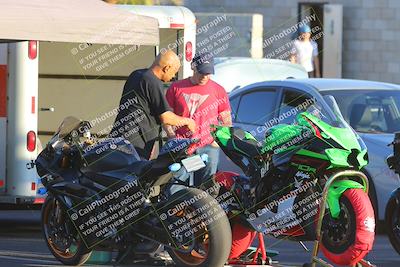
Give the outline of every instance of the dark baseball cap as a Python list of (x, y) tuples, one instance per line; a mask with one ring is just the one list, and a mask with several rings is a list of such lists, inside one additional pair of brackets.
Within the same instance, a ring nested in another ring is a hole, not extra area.
[(192, 65), (193, 63), (195, 67), (198, 72), (202, 74), (214, 74), (214, 60), (212, 54), (208, 53), (196, 54), (194, 58), (193, 57)]

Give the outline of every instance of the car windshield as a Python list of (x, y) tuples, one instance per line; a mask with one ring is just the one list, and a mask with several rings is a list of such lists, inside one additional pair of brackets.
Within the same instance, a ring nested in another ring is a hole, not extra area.
[(339, 91), (322, 92), (334, 96), (345, 119), (357, 132), (366, 133), (392, 133), (400, 131), (400, 91), (388, 90), (343, 90)]

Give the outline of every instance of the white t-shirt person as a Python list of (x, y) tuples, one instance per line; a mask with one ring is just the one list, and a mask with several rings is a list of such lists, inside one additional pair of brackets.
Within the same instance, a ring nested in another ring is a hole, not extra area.
[(307, 41), (305, 40), (298, 40), (296, 39), (293, 43), (293, 45), (290, 53), (294, 55), (296, 59), (296, 63), (297, 63), (301, 65), (305, 68), (307, 72), (313, 72), (314, 70), (314, 57), (318, 57), (318, 46), (316, 42), (312, 40)]

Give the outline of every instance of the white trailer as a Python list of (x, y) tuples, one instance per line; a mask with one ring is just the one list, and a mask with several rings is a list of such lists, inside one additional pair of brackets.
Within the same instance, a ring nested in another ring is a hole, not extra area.
[[(45, 145), (64, 117), (71, 115), (91, 121), (104, 117), (118, 105), (124, 83), (129, 74), (136, 69), (149, 67), (158, 52), (164, 49), (173, 49), (181, 58), (182, 67), (179, 71), (178, 79), (191, 75), (190, 62), (194, 53), (194, 48), (196, 31), (195, 18), (192, 12), (184, 7), (146, 6), (117, 6), (137, 15), (144, 15), (157, 18), (159, 26), (159, 45), (133, 45), (103, 44), (33, 41), (20, 41), (0, 44), (0, 203), (41, 203), (44, 197), (37, 195), (37, 176), (35, 168), (31, 169), (28, 163), (35, 159), (40, 150), (40, 143)], [(114, 120), (115, 114), (96, 124), (93, 131), (103, 135)]]
[(36, 146), (37, 123), (38, 119), (37, 108), (37, 96), (38, 86), (37, 82), (38, 64), (38, 53), (36, 41), (3, 44), (0, 48), (0, 58), (2, 58), (2, 73), (0, 73), (0, 80), (2, 84), (0, 91), (2, 91), (0, 102), (3, 110), (1, 121), (0, 144), (0, 201), (5, 202), (14, 203), (36, 195), (36, 174), (31, 170), (26, 167), (28, 162), (35, 159), (37, 151)]
[(197, 24), (195, 15), (186, 7), (170, 6), (149, 6), (127, 5), (119, 5), (118, 7), (129, 11), (135, 14), (143, 15), (153, 17), (158, 19), (160, 31), (160, 45), (158, 48), (162, 52), (163, 49), (170, 49), (175, 51), (181, 59), (182, 66), (178, 74), (178, 78), (181, 79), (188, 77), (192, 74), (191, 66), (190, 64), (195, 53), (196, 39), (196, 28)]

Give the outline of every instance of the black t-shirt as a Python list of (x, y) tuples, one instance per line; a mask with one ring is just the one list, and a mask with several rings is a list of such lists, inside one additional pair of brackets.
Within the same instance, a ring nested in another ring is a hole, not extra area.
[(151, 153), (154, 144), (158, 139), (161, 128), (161, 123), (159, 117), (162, 113), (171, 110), (163, 92), (163, 83), (154, 74), (151, 70), (145, 69), (140, 69), (131, 73), (124, 86), (123, 92), (118, 109), (118, 113), (112, 130), (109, 135), (114, 138), (120, 136), (130, 141), (141, 157), (148, 159)]

